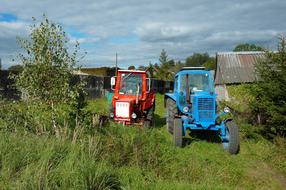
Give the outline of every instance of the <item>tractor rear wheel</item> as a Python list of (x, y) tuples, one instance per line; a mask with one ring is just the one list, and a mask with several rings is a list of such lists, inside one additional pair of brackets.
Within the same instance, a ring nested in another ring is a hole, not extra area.
[(182, 120), (179, 118), (175, 118), (174, 121), (173, 136), (174, 145), (177, 147), (182, 147), (183, 145), (183, 135)]
[(226, 121), (225, 125), (226, 127), (226, 134), (229, 140), (227, 141), (229, 142), (223, 142), (224, 149), (230, 153), (231, 154), (238, 154), (240, 148), (239, 135), (239, 130), (237, 125), (231, 120), (230, 121)]
[(178, 111), (176, 106), (176, 102), (169, 98), (166, 101), (167, 109), (167, 118), (166, 116), (167, 131), (172, 134), (173, 134), (174, 122), (175, 115), (179, 112)]

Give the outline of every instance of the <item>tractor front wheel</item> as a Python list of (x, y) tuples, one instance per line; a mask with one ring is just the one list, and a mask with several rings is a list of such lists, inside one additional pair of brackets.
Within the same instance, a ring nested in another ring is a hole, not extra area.
[(166, 116), (167, 131), (172, 134), (173, 134), (174, 122), (175, 115), (179, 112), (178, 111), (176, 106), (176, 102), (169, 98), (166, 101), (167, 109), (167, 118)]
[(174, 145), (177, 147), (182, 147), (183, 145), (183, 135), (182, 120), (179, 118), (175, 118), (174, 121), (173, 133), (173, 137)]
[(143, 123), (144, 128), (148, 129), (151, 128), (152, 124), (151, 126), (151, 121), (149, 120), (145, 120)]
[(226, 135), (228, 139), (228, 142), (223, 142), (224, 149), (230, 153), (231, 154), (238, 154), (240, 148), (239, 135), (239, 130), (237, 125), (231, 120), (230, 121), (226, 121), (225, 125), (226, 127)]
[(155, 127), (155, 119), (154, 115), (155, 107), (155, 101), (152, 107), (151, 107), (147, 114), (147, 117), (143, 124), (145, 128), (148, 128)]

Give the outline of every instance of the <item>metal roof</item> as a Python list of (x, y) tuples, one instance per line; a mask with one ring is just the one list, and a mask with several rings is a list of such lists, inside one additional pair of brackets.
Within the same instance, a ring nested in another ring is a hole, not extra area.
[(255, 75), (255, 64), (259, 62), (259, 60), (266, 58), (265, 57), (265, 53), (263, 52), (258, 52), (260, 51), (254, 52), (251, 51), (247, 52), (221, 52), (217, 53), (216, 60), (217, 58), (217, 63), (215, 75), (215, 84), (225, 84), (246, 83), (253, 82), (255, 81), (257, 77)]

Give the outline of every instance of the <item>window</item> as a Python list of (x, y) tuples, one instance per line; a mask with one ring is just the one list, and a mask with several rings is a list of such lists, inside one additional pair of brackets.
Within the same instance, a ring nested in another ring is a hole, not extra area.
[(122, 73), (121, 76), (121, 80), (120, 85), (119, 94), (132, 95), (137, 95), (138, 92), (140, 96), (142, 92), (142, 78), (140, 74), (136, 73)]
[[(210, 91), (209, 79), (209, 75), (207, 74), (189, 74), (188, 77), (188, 82), (189, 88), (191, 91), (192, 92), (206, 91)], [(180, 90), (183, 91), (186, 89), (186, 75), (182, 75), (181, 78), (181, 86)]]
[(175, 79), (175, 86), (174, 91), (177, 91), (178, 89), (178, 76), (176, 76)]

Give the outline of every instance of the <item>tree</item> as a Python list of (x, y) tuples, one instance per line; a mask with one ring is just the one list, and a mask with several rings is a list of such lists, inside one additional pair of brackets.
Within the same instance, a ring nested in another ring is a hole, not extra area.
[(214, 57), (210, 57), (205, 63), (204, 62), (202, 66), (206, 68), (208, 70), (215, 70), (216, 66), (216, 59)]
[(11, 71), (21, 72), (23, 70), (23, 66), (21, 65), (13, 65), (9, 67), (8, 70)]
[(69, 40), (66, 34), (60, 25), (50, 22), (46, 16), (44, 15), (40, 24), (36, 24), (36, 19), (33, 19), (34, 23), (31, 27), (31, 32), (29, 36), (29, 39), (17, 38), (17, 41), (22, 48), (26, 51), (26, 54), (19, 54), (19, 57), (23, 66), (23, 70), (16, 78), (16, 86), (29, 95), (28, 96), (28, 100), (32, 100), (32, 102), (41, 102), (48, 106), (51, 111), (52, 117), (52, 124), (57, 135), (57, 127), (55, 118), (56, 116), (56, 110), (55, 106), (65, 104), (73, 107), (73, 110), (79, 110), (81, 95), (83, 84), (73, 81), (73, 71), (79, 68), (76, 65), (77, 61), (76, 59), (79, 48), (79, 44), (77, 42), (72, 53), (67, 48)]
[(149, 77), (153, 78), (154, 76), (154, 69), (155, 71), (154, 67), (151, 62), (149, 62), (148, 69), (148, 71)]
[(172, 80), (173, 78), (172, 69), (175, 65), (175, 64), (174, 60), (169, 60), (167, 53), (163, 48), (159, 57), (159, 60), (160, 64), (155, 64), (153, 68), (152, 67), (153, 71), (155, 77), (162, 80)]
[(175, 61), (172, 59), (167, 62), (169, 67), (174, 67), (175, 65)]
[(253, 44), (243, 43), (245, 44), (238, 44), (233, 50), (234, 52), (243, 51), (263, 51), (264, 49), (263, 47)]
[(199, 67), (203, 65), (204, 63), (208, 61), (210, 57), (209, 57), (208, 53), (195, 53), (191, 56), (186, 58), (186, 66), (193, 67)]
[(253, 113), (262, 115), (263, 120), (262, 123), (265, 127), (264, 128), (267, 135), (271, 136), (279, 134), (280, 135), (286, 135), (286, 129), (285, 125), (286, 121), (286, 64), (286, 45), (285, 37), (281, 36), (279, 40), (278, 52), (271, 52), (267, 51), (265, 59), (261, 60), (259, 63), (255, 65), (257, 75), (258, 75), (260, 80), (255, 83), (251, 88), (250, 91), (255, 98), (251, 103)]
[(2, 70), (2, 61), (0, 57), (0, 70)]
[(128, 67), (128, 70), (135, 70), (135, 66), (132, 65)]
[(140, 65), (140, 67), (139, 65), (137, 69), (143, 71), (147, 70), (146, 69), (146, 67), (142, 65)]
[(159, 58), (159, 62), (163, 65), (167, 63), (168, 61), (168, 57), (167, 53), (163, 48), (162, 50)]
[(34, 23), (31, 27), (30, 39), (17, 38), (19, 45), (26, 51), (27, 55), (21, 54), (19, 56), (23, 66), (23, 70), (17, 78), (17, 85), (28, 93), (31, 99), (39, 99), (51, 104), (63, 102), (68, 103), (78, 96), (77, 86), (71, 86), (70, 81), (73, 76), (73, 72), (76, 68), (77, 59), (76, 58), (79, 47), (78, 42), (75, 46), (75, 50), (70, 54), (67, 48), (68, 39), (66, 34), (63, 30), (61, 26), (49, 21), (45, 15), (43, 21), (38, 25), (35, 23), (37, 19), (33, 19)]

